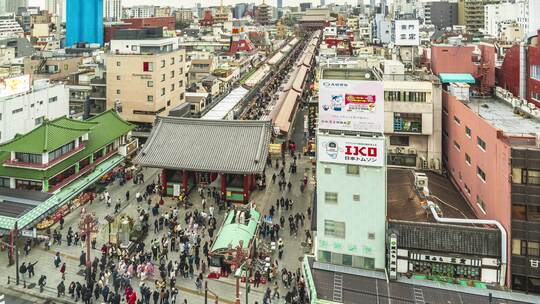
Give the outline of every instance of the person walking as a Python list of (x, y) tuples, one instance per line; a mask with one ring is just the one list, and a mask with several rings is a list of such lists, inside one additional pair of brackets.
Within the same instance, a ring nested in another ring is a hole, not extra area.
[(27, 267), (28, 274), (29, 278), (33, 277), (34, 275), (35, 277), (34, 266), (39, 262), (37, 261), (33, 263), (29, 263)]
[(66, 263), (64, 262), (60, 268), (60, 272), (62, 276), (62, 279), (65, 279)]
[(25, 279), (25, 276), (27, 272), (27, 266), (25, 262), (23, 262), (19, 267), (19, 272), (20, 272), (23, 279)]
[(57, 297), (59, 297), (65, 295), (65, 287), (64, 280), (61, 280), (59, 284), (57, 286)]

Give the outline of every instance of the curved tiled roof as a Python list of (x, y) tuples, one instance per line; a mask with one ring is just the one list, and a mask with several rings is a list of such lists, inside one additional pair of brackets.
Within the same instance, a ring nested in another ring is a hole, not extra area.
[(143, 166), (159, 168), (205, 172), (234, 173), (240, 174), (259, 173), (264, 170), (271, 133), (271, 121), (206, 120), (170, 117), (157, 117), (152, 131), (149, 138), (144, 147), (135, 158), (134, 162)]

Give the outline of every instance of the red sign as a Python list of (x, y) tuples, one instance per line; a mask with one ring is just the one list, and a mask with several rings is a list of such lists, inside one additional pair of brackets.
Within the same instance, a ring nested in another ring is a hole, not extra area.
[(356, 146), (346, 145), (345, 148), (345, 155), (352, 156), (360, 156), (377, 157), (377, 147)]
[(376, 96), (374, 95), (363, 95), (349, 94), (345, 94), (345, 104), (375, 104), (376, 100)]

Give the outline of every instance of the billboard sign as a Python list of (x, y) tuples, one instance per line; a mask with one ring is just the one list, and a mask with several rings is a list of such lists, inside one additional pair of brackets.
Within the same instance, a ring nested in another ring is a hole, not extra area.
[(419, 46), (420, 42), (419, 25), (419, 20), (395, 20), (395, 37), (394, 41), (395, 45), (400, 46)]
[(384, 130), (384, 96), (383, 83), (379, 81), (349, 80), (327, 80), (323, 79), (320, 83), (319, 102), (319, 129), (328, 129), (353, 131), (377, 132), (382, 133)]
[(22, 93), (27, 92), (30, 88), (30, 76), (28, 75), (19, 76), (10, 78), (0, 78), (0, 98)]
[(385, 148), (384, 139), (381, 138), (377, 139), (371, 138), (330, 136), (324, 135), (319, 135), (317, 140), (318, 144), (318, 160), (322, 162), (328, 162), (333, 163), (380, 167), (384, 166), (384, 161), (385, 155), (384, 150)]

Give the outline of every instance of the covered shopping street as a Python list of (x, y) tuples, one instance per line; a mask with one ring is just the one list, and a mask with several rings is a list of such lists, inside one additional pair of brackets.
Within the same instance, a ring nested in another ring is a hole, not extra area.
[(194, 119), (170, 117), (157, 117), (151, 134), (145, 146), (133, 161), (140, 166), (162, 169), (161, 179), (164, 194), (168, 196), (178, 196), (182, 193), (187, 193), (195, 187), (208, 187), (219, 191), (223, 200), (238, 202), (248, 202), (250, 198), (250, 192), (258, 186), (264, 185), (264, 172), (268, 155), (268, 147), (271, 136), (271, 121), (239, 121)]

